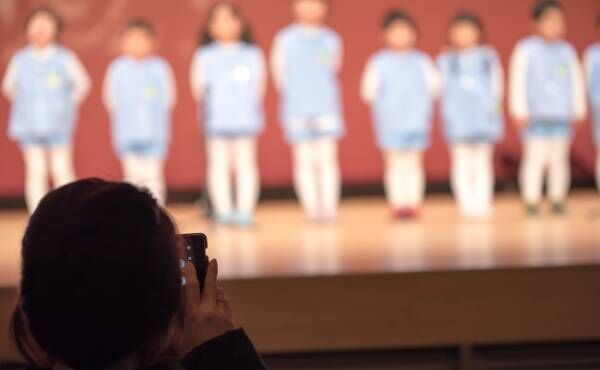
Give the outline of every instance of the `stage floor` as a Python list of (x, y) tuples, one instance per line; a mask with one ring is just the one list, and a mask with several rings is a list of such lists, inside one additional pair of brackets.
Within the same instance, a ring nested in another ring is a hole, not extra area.
[[(383, 198), (367, 197), (345, 199), (342, 203), (339, 222), (332, 225), (313, 225), (305, 221), (298, 205), (293, 201), (264, 201), (258, 209), (255, 228), (243, 230), (212, 225), (203, 220), (197, 208), (190, 204), (173, 204), (169, 209), (182, 232), (205, 232), (209, 239), (209, 255), (219, 260), (221, 275), (224, 279), (326, 275), (443, 270), (463, 270), (520, 267), (600, 264), (600, 195), (591, 191), (576, 191), (569, 199), (567, 216), (557, 217), (546, 212), (537, 218), (527, 218), (516, 194), (502, 194), (497, 197), (494, 215), (488, 221), (476, 221), (461, 219), (452, 200), (448, 195), (435, 195), (428, 197), (420, 219), (415, 222), (396, 222), (391, 219), (389, 210)], [(25, 211), (0, 211), (0, 286), (17, 285), (19, 265), (19, 243), (27, 218)]]

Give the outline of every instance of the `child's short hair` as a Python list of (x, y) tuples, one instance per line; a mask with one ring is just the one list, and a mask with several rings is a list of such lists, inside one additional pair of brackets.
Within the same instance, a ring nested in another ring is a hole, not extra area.
[(381, 29), (386, 30), (390, 27), (397, 22), (403, 22), (409, 25), (412, 29), (418, 30), (418, 26), (415, 20), (410, 15), (410, 14), (405, 11), (397, 9), (394, 9), (389, 11), (385, 14), (381, 23)]
[(450, 29), (455, 26), (459, 23), (468, 23), (477, 29), (479, 33), (479, 43), (483, 43), (485, 39), (485, 28), (483, 22), (479, 16), (472, 12), (467, 10), (460, 10), (450, 20), (448, 28)]
[(539, 21), (546, 12), (553, 9), (558, 10), (562, 12), (564, 9), (563, 5), (557, 0), (538, 0), (534, 5), (532, 9), (532, 20)]
[(481, 18), (474, 13), (470, 11), (465, 10), (461, 10), (452, 17), (450, 21), (449, 27), (452, 27), (459, 23), (469, 23), (479, 30), (479, 32), (483, 34), (484, 30), (483, 22), (482, 22)]
[(44, 14), (52, 18), (55, 24), (55, 28), (56, 33), (55, 38), (58, 38), (62, 32), (64, 27), (64, 22), (61, 16), (54, 10), (48, 6), (44, 5), (36, 8), (31, 11), (27, 17), (25, 23), (26, 28), (30, 23), (37, 15)]
[(136, 18), (131, 20), (127, 22), (123, 30), (125, 32), (132, 30), (140, 30), (144, 32), (151, 37), (156, 36), (156, 31), (153, 25), (148, 21), (144, 19), (140, 18)]

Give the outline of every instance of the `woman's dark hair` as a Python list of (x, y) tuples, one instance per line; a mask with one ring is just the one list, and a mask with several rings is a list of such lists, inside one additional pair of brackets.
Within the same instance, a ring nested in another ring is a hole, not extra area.
[(449, 24), (449, 28), (453, 27), (460, 23), (466, 23), (470, 24), (478, 30), (480, 36), (479, 43), (482, 43), (485, 39), (485, 28), (481, 19), (481, 18), (471, 11), (461, 10), (454, 15), (451, 19)]
[(201, 46), (207, 45), (215, 41), (213, 36), (210, 31), (210, 28), (217, 10), (222, 7), (228, 8), (234, 16), (240, 20), (241, 24), (241, 32), (239, 38), (242, 42), (249, 44), (254, 44), (254, 38), (249, 23), (242, 13), (239, 7), (235, 3), (227, 1), (221, 1), (212, 5), (208, 12), (206, 20), (200, 33), (199, 44)]
[(538, 21), (541, 19), (546, 12), (552, 9), (558, 10), (562, 12), (564, 9), (563, 5), (559, 1), (555, 0), (538, 0), (534, 5), (532, 9), (531, 15), (533, 20)]
[(22, 242), (22, 277), (18, 304), (13, 315), (11, 331), (18, 347), (25, 357), (35, 364), (60, 362), (74, 369), (99, 370), (123, 359), (135, 356), (142, 365), (154, 361), (163, 349), (168, 332), (181, 317), (183, 307), (175, 225), (148, 192), (124, 183), (109, 182), (97, 179), (86, 179), (64, 186), (48, 194), (41, 202), (29, 220)]
[(59, 39), (60, 35), (61, 35), (64, 28), (64, 22), (62, 18), (58, 13), (48, 6), (40, 6), (31, 11), (28, 15), (25, 21), (25, 27), (28, 27), (31, 21), (37, 16), (43, 14), (48, 16), (54, 21), (56, 34), (55, 35), (55, 40)]
[(389, 11), (385, 14), (381, 23), (381, 29), (386, 30), (390, 27), (397, 22), (402, 22), (407, 24), (416, 31), (418, 31), (418, 26), (415, 20), (410, 15), (410, 14), (405, 11), (397, 9), (394, 9)]
[(148, 21), (144, 19), (140, 18), (136, 18), (131, 20), (126, 23), (124, 28), (123, 31), (124, 32), (135, 29), (140, 30), (146, 33), (150, 36), (153, 37), (156, 35), (156, 31), (153, 25)]

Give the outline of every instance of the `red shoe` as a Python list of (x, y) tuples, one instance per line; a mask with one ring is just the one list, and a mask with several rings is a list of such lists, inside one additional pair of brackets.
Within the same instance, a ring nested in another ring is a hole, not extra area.
[(418, 209), (412, 208), (399, 208), (394, 211), (394, 218), (398, 220), (413, 220), (419, 217), (419, 213)]

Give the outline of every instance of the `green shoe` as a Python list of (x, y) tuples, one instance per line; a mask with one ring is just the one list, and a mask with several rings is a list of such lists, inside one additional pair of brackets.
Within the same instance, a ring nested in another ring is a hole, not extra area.
[(539, 206), (535, 204), (527, 204), (526, 207), (526, 212), (528, 216), (533, 217), (538, 215), (539, 213)]
[(564, 203), (560, 203), (560, 202), (558, 203), (554, 203), (552, 207), (552, 210), (555, 215), (562, 215), (566, 214), (567, 211), (565, 206)]

